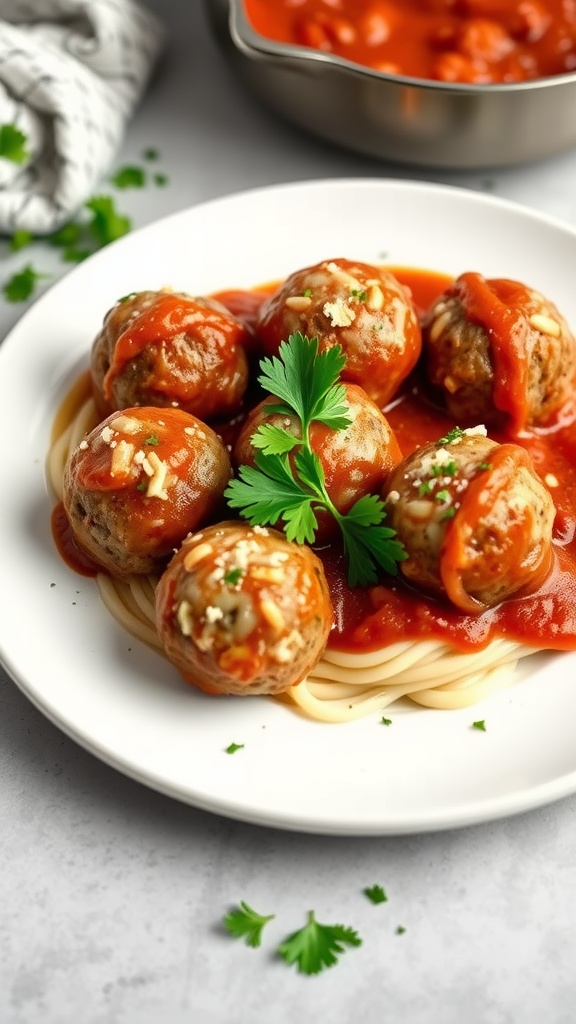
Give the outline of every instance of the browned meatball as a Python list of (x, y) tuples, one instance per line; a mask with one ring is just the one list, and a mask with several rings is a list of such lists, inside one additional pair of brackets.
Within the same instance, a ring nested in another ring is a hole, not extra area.
[(297, 331), (310, 338), (317, 338), (319, 352), (338, 344), (347, 358), (341, 379), (360, 385), (380, 407), (386, 404), (415, 365), (421, 350), (421, 329), (410, 291), (400, 283), (392, 273), (379, 267), (343, 259), (325, 261), (293, 273), (262, 306), (256, 328), (259, 339), (267, 353), (276, 354), (281, 342)]
[[(368, 494), (379, 494), (386, 478), (402, 457), (398, 443), (386, 418), (378, 406), (356, 385), (346, 384), (344, 405), (351, 422), (347, 428), (336, 431), (320, 422), (312, 422), (309, 433), (310, 445), (319, 458), (323, 468), (327, 493), (339, 512), (346, 514), (358, 499)], [(278, 399), (271, 395), (258, 405), (248, 417), (238, 437), (233, 453), (235, 464), (254, 465), (256, 451), (251, 442), (252, 436), (261, 425), (268, 423), (290, 432), (296, 437), (301, 437), (301, 425), (298, 416), (270, 412), (269, 407), (278, 404)], [(336, 530), (333, 518), (318, 512), (317, 542), (325, 540)]]
[(389, 476), (384, 494), (389, 525), (396, 530), (408, 553), (408, 559), (399, 564), (400, 571), (413, 585), (445, 595), (462, 611), (477, 613), (504, 600), (519, 591), (535, 588), (549, 571), (551, 564), (551, 545), (555, 508), (549, 492), (533, 469), (526, 451), (516, 444), (500, 445), (486, 437), (480, 427), (467, 431), (453, 430), (452, 438), (425, 444), (404, 460)]
[(566, 322), (553, 303), (523, 284), (507, 279), (485, 279), (478, 273), (465, 273), (458, 278), (431, 307), (423, 321), (424, 350), (429, 381), (440, 389), (447, 408), (458, 422), (470, 424), (480, 421), (498, 426), (507, 426), (515, 433), (529, 426), (547, 423), (558, 414), (572, 393), (576, 374), (576, 341)]
[(324, 650), (332, 622), (332, 610), (322, 563), (311, 549), (289, 542), (281, 533), (260, 527), (251, 527), (241, 522), (227, 522), (211, 527), (187, 539), (161, 578), (156, 593), (157, 627), (168, 658), (189, 682), (210, 693), (243, 695), (280, 693), (301, 681), (315, 665)]
[(231, 474), (230, 460), (222, 441), (210, 428), (191, 415), (178, 409), (135, 408), (113, 413), (83, 439), (69, 458), (64, 471), (63, 502), (75, 540), (82, 551), (111, 574), (120, 577), (161, 571), (184, 537), (210, 518), (219, 508)]
[(207, 298), (198, 298), (167, 290), (135, 292), (119, 302), (106, 314), (102, 328), (92, 345), (91, 366), (93, 390), (97, 406), (102, 414), (132, 406), (179, 407), (203, 420), (233, 414), (239, 410), (248, 381), (248, 362), (244, 346), (249, 336), (249, 329), (220, 304)]

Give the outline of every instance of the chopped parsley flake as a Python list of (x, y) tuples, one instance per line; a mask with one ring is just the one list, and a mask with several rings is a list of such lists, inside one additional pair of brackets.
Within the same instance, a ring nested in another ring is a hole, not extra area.
[(494, 467), (492, 467), (492, 463), (487, 462), (483, 462), (478, 465), (478, 469), (481, 470), (490, 470)]
[(157, 434), (151, 434), (145, 439), (144, 443), (148, 446), (155, 446), (159, 444), (159, 438)]
[(472, 727), (476, 730), (484, 732), (486, 731), (486, 727), (485, 720), (478, 720), (473, 722)]
[(29, 154), (26, 149), (27, 137), (24, 133), (13, 124), (9, 123), (5, 123), (0, 126), (0, 157), (17, 164), (23, 164), (28, 158)]
[(458, 426), (453, 427), (447, 434), (436, 442), (436, 446), (439, 447), (463, 438), (465, 434), (464, 430)]
[(239, 567), (235, 567), (225, 572), (223, 578), (225, 583), (230, 586), (236, 586), (239, 582), (243, 575), (243, 570)]
[(373, 904), (379, 904), (387, 902), (388, 898), (386, 893), (382, 886), (378, 884), (375, 884), (366, 888), (362, 891)]
[(142, 168), (135, 166), (124, 166), (117, 171), (110, 180), (112, 184), (119, 189), (140, 188), (144, 187), (146, 180), (146, 173)]
[(392, 720), (390, 718), (382, 717), (381, 720), (381, 724), (382, 724), (386, 726), (390, 726), (392, 724)]
[(397, 935), (401, 935), (405, 933), (406, 932), (406, 928), (402, 925), (398, 925), (396, 929), (396, 933)]
[(5, 299), (10, 302), (17, 302), (26, 301), (33, 293), (39, 280), (50, 276), (36, 271), (32, 265), (28, 264), (21, 270), (16, 273), (4, 284), (2, 289)]
[(19, 230), (15, 231), (10, 240), (10, 247), (11, 251), (18, 251), (30, 245), (34, 240), (33, 234), (29, 231), (20, 228)]
[(228, 754), (233, 754), (239, 750), (244, 749), (244, 744), (238, 744), (233, 742), (224, 750)]
[(450, 502), (451, 498), (450, 492), (446, 489), (441, 489), (443, 490), (438, 491), (435, 496), (435, 500), (439, 502)]
[(352, 289), (350, 294), (360, 302), (365, 302), (367, 298), (367, 294), (366, 291), (357, 289)]

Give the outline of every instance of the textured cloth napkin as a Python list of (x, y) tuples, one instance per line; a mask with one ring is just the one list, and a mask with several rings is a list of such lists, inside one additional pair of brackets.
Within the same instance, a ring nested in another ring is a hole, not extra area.
[(73, 216), (110, 167), (123, 136), (126, 124), (141, 96), (164, 41), (164, 31), (154, 14), (133, 0), (0, 0), (0, 126), (13, 125), (26, 136), (24, 163), (16, 163), (0, 155), (0, 233), (12, 234), (18, 228), (41, 234), (54, 231)]

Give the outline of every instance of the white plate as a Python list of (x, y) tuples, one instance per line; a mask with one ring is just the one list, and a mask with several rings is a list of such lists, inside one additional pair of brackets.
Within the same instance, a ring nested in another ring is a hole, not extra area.
[[(0, 574), (0, 653), (4, 664), (22, 690), (46, 716), (93, 754), (144, 784), (196, 806), (234, 818), (284, 828), (331, 834), (396, 834), (462, 826), (532, 809), (576, 791), (576, 655), (545, 655), (526, 660), (515, 685), (470, 710), (447, 712), (391, 706), (389, 728), (379, 724), (379, 716), (347, 725), (318, 725), (268, 698), (210, 698), (186, 686), (164, 661), (121, 631), (98, 600), (93, 582), (74, 575), (59, 559), (50, 535), (50, 505), (43, 470), (52, 416), (59, 397), (85, 362), (104, 312), (125, 292), (169, 285), (198, 293), (277, 279), (306, 264), (337, 256), (432, 268), (455, 275), (466, 270), (516, 278), (541, 289), (576, 326), (576, 232), (538, 214), (490, 196), (442, 186), (399, 181), (335, 180), (294, 184), (243, 193), (197, 206), (129, 235), (70, 272), (29, 310), (0, 348), (0, 406), (2, 421), (2, 570)], [(232, 756), (223, 752), (232, 741), (245, 746)], [(471, 728), (476, 719), (486, 720), (486, 733)]]

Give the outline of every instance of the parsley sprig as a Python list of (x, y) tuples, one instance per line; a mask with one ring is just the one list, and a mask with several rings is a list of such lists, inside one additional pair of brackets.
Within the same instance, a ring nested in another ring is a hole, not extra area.
[(377, 582), (377, 567), (392, 575), (397, 573), (397, 562), (407, 557), (403, 545), (397, 540), (395, 531), (383, 525), (385, 517), (384, 504), (377, 495), (363, 495), (345, 515), (336, 508), (327, 491), (322, 463), (310, 443), (310, 427), (313, 422), (320, 422), (334, 430), (346, 429), (351, 423), (346, 402), (346, 390), (338, 380), (346, 360), (339, 345), (319, 353), (317, 338), (310, 339), (297, 332), (280, 344), (278, 356), (261, 360), (259, 384), (279, 401), (268, 406), (268, 412), (299, 418), (301, 437), (296, 437), (291, 431), (269, 423), (261, 425), (250, 440), (256, 449), (255, 466), (240, 465), (237, 476), (227, 487), (225, 495), (231, 508), (236, 509), (253, 525), (268, 525), (283, 522), (287, 538), (298, 543), (313, 543), (318, 529), (317, 509), (328, 511), (340, 528), (348, 569), (348, 581), (351, 586), (364, 586)]
[(362, 940), (353, 928), (339, 924), (333, 925), (322, 924), (317, 921), (314, 912), (309, 911), (306, 926), (291, 934), (278, 948), (278, 952), (287, 964), (296, 964), (299, 972), (310, 975), (316, 974), (325, 968), (336, 964), (340, 955), (345, 952), (345, 945), (356, 947), (362, 945)]
[(275, 915), (261, 915), (245, 902), (241, 901), (240, 905), (225, 916), (223, 923), (228, 932), (235, 936), (244, 938), (247, 945), (256, 949), (261, 945), (262, 933), (264, 926), (273, 919)]

